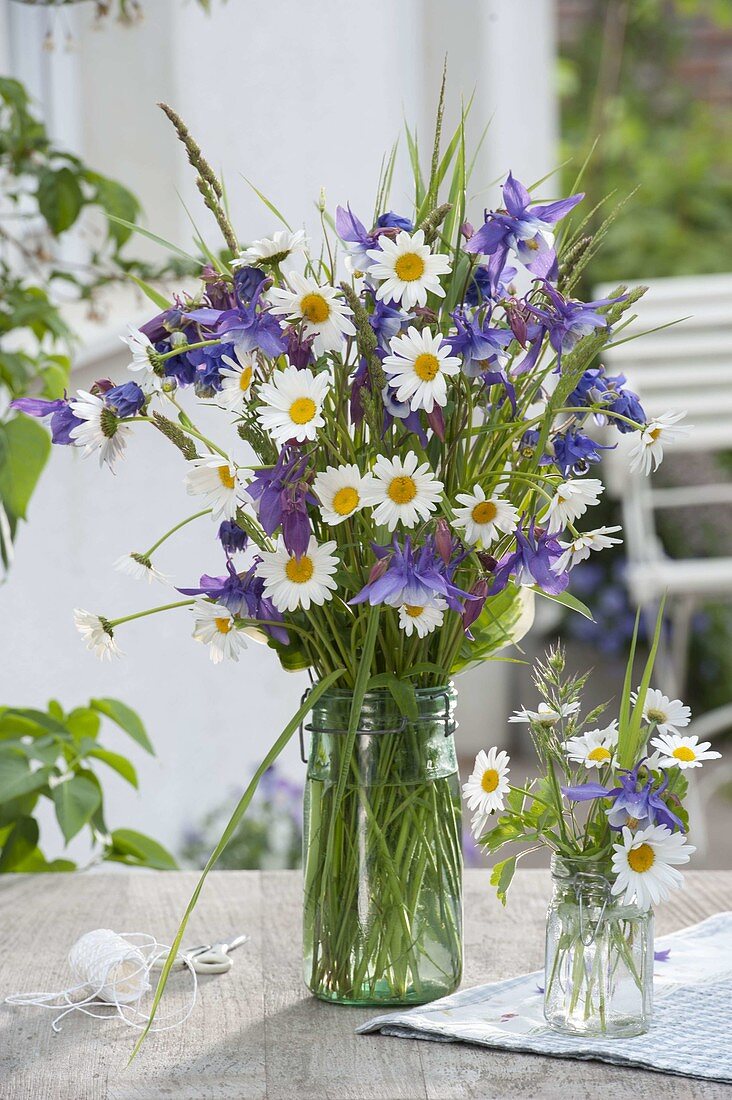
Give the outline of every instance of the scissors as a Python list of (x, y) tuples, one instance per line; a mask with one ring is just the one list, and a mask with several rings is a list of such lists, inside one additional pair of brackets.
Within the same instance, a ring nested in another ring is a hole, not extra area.
[[(249, 938), (245, 933), (228, 942), (218, 942), (196, 946), (183, 950), (180, 957), (174, 964), (174, 968), (179, 968), (186, 965), (186, 959), (198, 974), (215, 974), (226, 973), (232, 968), (233, 961), (228, 953), (247, 942)], [(161, 970), (167, 957), (167, 953), (154, 960), (151, 970)]]

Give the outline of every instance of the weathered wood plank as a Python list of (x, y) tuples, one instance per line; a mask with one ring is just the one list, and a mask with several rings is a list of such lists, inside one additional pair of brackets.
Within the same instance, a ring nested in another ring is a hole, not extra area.
[[(118, 1021), (94, 1022), (82, 1017), (68, 1018), (59, 1036), (50, 1032), (51, 1013), (29, 1008), (0, 1008), (0, 1100), (225, 1100), (229, 1098), (321, 1100), (378, 1100), (539, 1097), (579, 1100), (611, 1093), (615, 1100), (649, 1097), (659, 1100), (714, 1100), (731, 1095), (725, 1086), (608, 1066), (481, 1050), (472, 1047), (354, 1035), (356, 1025), (374, 1013), (322, 1004), (309, 997), (300, 979), (300, 876), (295, 873), (222, 872), (213, 874), (191, 923), (187, 943), (205, 942), (247, 931), (251, 941), (238, 951), (230, 974), (203, 979), (195, 1013), (183, 1028), (152, 1036), (132, 1067), (126, 1068), (135, 1033)], [(93, 927), (108, 926), (120, 931), (146, 930), (169, 941), (195, 881), (192, 873), (124, 873), (0, 877), (0, 924), (5, 948), (0, 955), (0, 997), (18, 991), (61, 988), (69, 981), (64, 957), (76, 937)], [(500, 978), (541, 966), (544, 914), (549, 886), (546, 872), (528, 871), (518, 875), (506, 910), (499, 905), (483, 871), (466, 875), (466, 986)], [(661, 934), (732, 906), (732, 872), (689, 872), (686, 889), (661, 909), (656, 922)], [(177, 1013), (185, 1002), (187, 983), (181, 974), (164, 1001), (165, 1013)]]

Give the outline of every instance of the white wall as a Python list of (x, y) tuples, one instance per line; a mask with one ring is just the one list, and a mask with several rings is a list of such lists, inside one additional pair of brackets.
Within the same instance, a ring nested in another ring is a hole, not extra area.
[[(341, 0), (284, 0), (268, 5), (241, 0), (218, 4), (211, 19), (181, 0), (147, 0), (145, 24), (135, 29), (88, 30), (81, 11), (71, 13), (77, 39), (76, 63), (65, 84), (56, 72), (48, 116), (68, 135), (74, 128), (64, 114), (79, 102), (79, 150), (93, 165), (131, 184), (144, 202), (151, 229), (185, 244), (190, 230), (175, 193), (178, 189), (209, 237), (214, 232), (167, 122), (153, 103), (167, 98), (185, 118), (214, 166), (224, 170), (236, 225), (244, 240), (274, 229), (272, 218), (239, 176), (248, 174), (296, 224), (313, 224), (313, 202), (324, 184), (331, 206), (348, 199), (356, 212), (370, 213), (381, 154), (400, 133), (404, 116), (417, 120), (427, 145), (444, 52), (450, 53), (449, 117), (454, 121), (461, 97), (477, 87), (473, 134), (496, 113), (475, 176), (475, 220), (496, 191), (488, 185), (510, 167), (529, 183), (555, 166), (556, 116), (551, 84), (551, 0), (523, 0), (520, 21), (513, 0), (345, 3)], [(110, 824), (135, 826), (175, 846), (183, 825), (197, 819), (246, 777), (298, 704), (306, 678), (282, 674), (271, 652), (252, 645), (239, 664), (214, 667), (192, 639), (185, 610), (132, 624), (118, 635), (125, 659), (102, 666), (82, 648), (70, 617), (77, 605), (114, 616), (165, 600), (164, 589), (144, 587), (110, 569), (115, 557), (130, 549), (143, 549), (181, 516), (194, 510), (182, 489), (183, 461), (168, 443), (150, 430), (137, 436), (115, 478), (68, 449), (56, 448), (19, 539), (17, 565), (0, 594), (0, 701), (31, 706), (56, 695), (67, 707), (103, 693), (118, 696), (142, 712), (159, 754), (155, 762), (131, 747), (142, 778), (139, 797), (112, 776), (107, 785)], [(506, 716), (505, 676), (481, 670), (464, 678), (465, 749), (501, 736)], [(221, 567), (208, 521), (198, 521), (164, 549), (158, 563), (182, 584)], [(15, 22), (16, 63), (21, 69), (40, 42), (28, 30), (41, 13), (4, 1)], [(76, 387), (123, 369), (122, 358), (77, 371)], [(402, 161), (392, 197), (396, 208), (407, 202), (407, 173)], [(295, 743), (286, 752), (287, 771), (302, 776)], [(113, 735), (112, 747), (124, 749), (123, 735)]]

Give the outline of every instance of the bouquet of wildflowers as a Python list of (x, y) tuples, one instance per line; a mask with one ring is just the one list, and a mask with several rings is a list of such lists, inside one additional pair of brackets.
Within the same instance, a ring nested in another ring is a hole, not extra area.
[[(582, 303), (571, 296), (574, 285), (606, 228), (592, 240), (578, 211), (582, 193), (550, 202), (508, 174), (500, 208), (483, 212), (476, 228), (468, 219), (470, 160), (465, 150), (464, 117), (442, 152), (442, 100), (429, 170), (423, 175), (415, 136), (406, 132), (415, 181), (412, 209), (393, 211), (389, 199), (396, 147), (383, 163), (373, 213), (319, 202), (321, 236), (315, 243), (264, 200), (282, 228), (243, 247), (229, 220), (223, 188), (179, 117), (165, 106), (197, 175), (198, 188), (224, 235), (222, 252), (196, 240), (204, 256), (199, 290), (168, 301), (143, 284), (159, 310), (139, 331), (129, 332), (130, 376), (54, 402), (26, 399), (16, 404), (28, 414), (49, 419), (53, 439), (115, 467), (138, 431), (155, 430), (180, 451), (195, 512), (123, 557), (118, 565), (135, 577), (162, 580), (154, 561), (158, 547), (192, 521), (208, 524), (221, 549), (221, 574), (183, 580), (179, 599), (121, 617), (76, 610), (76, 623), (87, 645), (103, 658), (118, 654), (118, 628), (153, 612), (185, 607), (195, 639), (207, 646), (213, 661), (238, 660), (251, 638), (266, 643), (287, 670), (309, 669), (315, 687), (261, 766), (267, 767), (320, 695), (335, 684), (354, 693), (348, 734), (352, 745), (365, 692), (388, 689), (405, 715), (414, 713), (414, 688), (445, 685), (453, 673), (486, 659), (529, 628), (534, 593), (581, 608), (566, 592), (574, 564), (618, 541), (618, 528), (576, 528), (604, 488), (589, 472), (602, 452), (587, 430), (594, 420), (637, 435), (634, 463), (659, 462), (664, 442), (674, 439), (674, 416), (650, 421), (622, 376), (608, 376), (597, 358), (622, 326), (619, 320), (643, 291), (620, 288), (608, 299)], [(220, 410), (223, 435), (213, 441), (196, 424), (195, 401)], [(347, 751), (331, 811), (336, 815), (344, 792)], [(234, 815), (237, 820), (251, 797), (251, 787)]]
[(519, 858), (544, 846), (552, 851), (554, 876), (562, 881), (556, 927), (548, 926), (545, 1002), (550, 1020), (560, 998), (568, 997), (567, 1014), (577, 1030), (596, 1015), (607, 1023), (615, 983), (624, 977), (641, 992), (652, 977), (652, 937), (650, 941), (650, 971), (639, 945), (638, 922), (683, 882), (678, 866), (687, 862), (696, 848), (687, 843), (688, 814), (684, 806), (688, 772), (721, 755), (696, 736), (681, 733), (691, 720), (690, 708), (649, 687), (660, 628), (660, 615), (654, 642), (638, 691), (631, 691), (637, 623), (617, 718), (601, 721), (606, 704), (582, 715), (582, 692), (588, 676), (565, 677), (562, 649), (554, 649), (535, 668), (534, 682), (542, 700), (535, 711), (521, 709), (509, 721), (527, 724), (539, 763), (539, 776), (516, 787), (509, 780), (509, 755), (494, 749), (479, 753), (473, 773), (463, 789), (473, 817), (473, 833), (486, 852), (495, 853), (510, 844), (520, 850), (494, 866), (491, 879), (503, 904)]

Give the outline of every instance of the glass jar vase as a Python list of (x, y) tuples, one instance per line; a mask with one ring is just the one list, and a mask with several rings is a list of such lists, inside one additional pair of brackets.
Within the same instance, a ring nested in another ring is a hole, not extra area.
[(609, 1037), (630, 1037), (647, 1031), (652, 1017), (654, 952), (653, 913), (620, 902), (611, 892), (613, 874), (609, 864), (553, 855), (551, 867), (553, 894), (547, 913), (545, 971), (544, 1016), (551, 1027), (565, 1033)]
[(457, 988), (462, 974), (462, 873), (460, 788), (454, 741), (456, 691), (452, 685), (416, 691), (417, 715), (413, 720), (403, 717), (388, 690), (367, 692), (355, 735), (347, 735), (352, 693), (338, 689), (325, 693), (314, 706), (309, 727), (310, 741), (304, 811), (304, 980), (311, 992), (321, 999), (347, 1004), (374, 1005), (420, 1004), (445, 995)]

